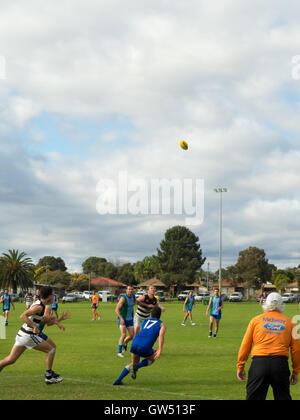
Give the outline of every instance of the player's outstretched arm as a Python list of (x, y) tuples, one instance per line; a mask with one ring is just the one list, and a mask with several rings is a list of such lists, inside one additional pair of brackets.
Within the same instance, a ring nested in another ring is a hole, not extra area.
[(158, 302), (157, 304), (158, 306), (161, 310), (163, 312), (165, 312), (165, 308), (163, 307), (159, 301)]

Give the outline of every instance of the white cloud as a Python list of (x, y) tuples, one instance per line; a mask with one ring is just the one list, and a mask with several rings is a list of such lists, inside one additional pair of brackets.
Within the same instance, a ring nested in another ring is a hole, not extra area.
[[(155, 178), (203, 178), (205, 182), (205, 220), (196, 230), (205, 254), (216, 264), (218, 249), (218, 198), (212, 191), (214, 186), (225, 185), (230, 189), (224, 201), (224, 262), (233, 263), (239, 248), (257, 243), (279, 262), (292, 261), (298, 265), (297, 219), (299, 198), (298, 188), (300, 83), (291, 77), (291, 60), (298, 52), (300, 33), (297, 17), (300, 7), (296, 1), (291, 1), (289, 9), (279, 1), (244, 1), (230, 0), (215, 2), (190, 0), (187, 4), (176, 0), (98, 2), (94, 0), (72, 2), (68, 0), (44, 3), (28, 0), (25, 6), (20, 0), (2, 6), (0, 37), (6, 41), (0, 54), (6, 58), (6, 81), (0, 81), (1, 212), (8, 218), (10, 227), (5, 226), (0, 247), (4, 250), (10, 247), (24, 247), (36, 255), (58, 251), (76, 267), (85, 256), (94, 255), (129, 257), (154, 253), (167, 227), (180, 222), (184, 218), (119, 217), (101, 218), (96, 211), (97, 192), (96, 186), (100, 178), (115, 178), (120, 170), (127, 170), (131, 176), (148, 180)], [(58, 116), (61, 139), (33, 123), (48, 113)], [(85, 122), (86, 126), (94, 122), (107, 128), (98, 134), (86, 132), (86, 137), (77, 131), (76, 122)], [(187, 140), (190, 147), (186, 153), (177, 147), (179, 139)], [(112, 122), (121, 120), (129, 123), (122, 133)], [(80, 146), (86, 155), (73, 151), (72, 145)], [(92, 137), (90, 143), (85, 145), (85, 139)]]

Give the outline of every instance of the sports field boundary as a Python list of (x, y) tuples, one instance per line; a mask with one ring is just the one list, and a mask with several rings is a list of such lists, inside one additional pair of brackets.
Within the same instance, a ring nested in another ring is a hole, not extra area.
[[(124, 385), (124, 390), (130, 390), (137, 391), (148, 392), (167, 395), (171, 397), (171, 396), (184, 398), (188, 398), (196, 400), (224, 400), (218, 397), (212, 398), (207, 396), (191, 394), (180, 393), (176, 392), (159, 390), (158, 389), (154, 390), (150, 388), (140, 387), (129, 385)], [(77, 378), (63, 377), (63, 381), (93, 385), (97, 385), (103, 387), (116, 388), (116, 393), (122, 391), (123, 387), (119, 388), (114, 387), (111, 382), (111, 384), (95, 380), (90, 380), (81, 378)], [(42, 378), (43, 380), (43, 375), (6, 375), (6, 378), (23, 378), (27, 379), (32, 378)], [(52, 386), (58, 387), (61, 385), (59, 384), (55, 384)]]

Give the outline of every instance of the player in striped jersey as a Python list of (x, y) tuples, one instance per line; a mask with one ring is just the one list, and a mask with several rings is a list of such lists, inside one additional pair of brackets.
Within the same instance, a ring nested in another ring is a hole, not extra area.
[(33, 302), (33, 294), (31, 293), (31, 289), (28, 289), (28, 291), (25, 296), (24, 298), (27, 310), (28, 309), (29, 309)]
[(54, 360), (55, 350), (52, 346), (39, 336), (40, 333), (39, 328), (40, 324), (45, 323), (44, 314), (46, 305), (52, 304), (53, 300), (53, 291), (51, 287), (43, 286), (40, 290), (40, 300), (36, 300), (29, 309), (26, 310), (20, 317), (23, 322), (24, 322), (16, 337), (15, 343), (9, 355), (4, 359), (0, 361), (0, 371), (5, 367), (16, 362), (26, 349), (33, 349), (47, 353), (46, 361), (45, 384), (51, 384), (61, 382), (63, 379), (52, 371), (52, 367)]
[(135, 314), (134, 321), (134, 334), (137, 335), (141, 328), (142, 323), (146, 320), (150, 318), (151, 312), (156, 305), (158, 305), (163, 313), (165, 311), (164, 307), (160, 304), (159, 299), (156, 295), (155, 297), (156, 287), (154, 286), (149, 286), (147, 294), (137, 298), (136, 302), (138, 306)]

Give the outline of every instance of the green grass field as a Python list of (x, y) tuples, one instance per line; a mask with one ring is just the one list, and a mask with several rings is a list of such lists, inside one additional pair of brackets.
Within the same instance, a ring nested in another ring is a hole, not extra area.
[[(193, 309), (193, 318), (197, 325), (192, 328), (188, 321), (185, 327), (180, 325), (183, 318), (182, 303), (164, 303), (166, 310), (162, 317), (167, 326), (164, 350), (160, 359), (152, 366), (140, 369), (134, 382), (129, 375), (124, 379), (125, 386), (119, 387), (112, 387), (113, 382), (130, 359), (129, 351), (122, 360), (116, 357), (119, 335), (114, 309), (116, 305), (110, 303), (100, 304), (101, 321), (92, 322), (92, 312), (88, 303), (79, 303), (60, 305), (59, 310), (70, 310), (72, 318), (64, 322), (67, 331), (62, 332), (55, 326), (46, 328), (44, 332), (56, 342), (57, 348), (54, 370), (63, 376), (64, 380), (61, 384), (48, 386), (44, 385), (45, 354), (32, 350), (27, 350), (15, 364), (4, 369), (0, 374), (0, 400), (24, 399), (29, 400), (92, 400), (228, 400), (245, 399), (245, 384), (241, 384), (236, 378), (236, 363), (237, 353), (243, 336), (250, 319), (262, 311), (258, 303), (225, 303), (218, 339), (208, 339), (208, 319), (205, 315), (205, 305), (199, 304)], [(6, 340), (0, 340), (0, 360), (6, 356), (14, 343), (15, 336), (21, 324), (19, 316), (24, 309), (24, 303), (15, 303), (16, 310), (10, 312), (9, 325), (6, 330)], [(285, 314), (291, 317), (299, 313), (300, 309), (296, 304), (286, 305)], [(290, 388), (293, 399), (300, 399), (300, 384)], [(268, 395), (269, 400), (273, 398), (271, 390)]]

